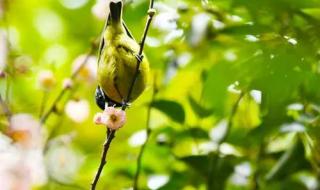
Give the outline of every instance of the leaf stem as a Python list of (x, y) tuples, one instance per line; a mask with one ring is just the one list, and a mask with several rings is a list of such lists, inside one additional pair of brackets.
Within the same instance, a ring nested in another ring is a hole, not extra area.
[(218, 142), (217, 149), (217, 154), (212, 153), (210, 154), (209, 155), (209, 167), (207, 183), (207, 190), (214, 190), (215, 188), (215, 182), (212, 180), (214, 176), (216, 170), (219, 164), (220, 160), (219, 153), (220, 155), (221, 149), (220, 151), (222, 143), (226, 140), (229, 135), (231, 129), (233, 124), (233, 119), (237, 111), (241, 100), (245, 94), (245, 93), (246, 92), (242, 91), (233, 106), (227, 123), (226, 131), (224, 135), (220, 141)]

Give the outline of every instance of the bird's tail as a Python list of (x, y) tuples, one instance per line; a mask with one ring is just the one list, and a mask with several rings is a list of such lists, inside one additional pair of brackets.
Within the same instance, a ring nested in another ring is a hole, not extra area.
[(122, 6), (123, 8), (122, 0), (111, 0), (109, 5), (110, 11), (110, 18), (112, 23), (121, 23), (122, 13)]

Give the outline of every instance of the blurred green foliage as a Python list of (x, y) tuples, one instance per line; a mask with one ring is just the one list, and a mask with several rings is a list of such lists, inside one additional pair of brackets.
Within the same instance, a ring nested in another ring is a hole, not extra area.
[[(157, 75), (157, 93), (152, 103), (152, 83), (145, 92), (127, 111), (127, 124), (118, 131), (108, 154), (108, 162), (98, 185), (98, 189), (118, 190), (132, 187), (138, 153), (144, 141), (148, 106), (152, 108), (150, 121), (151, 135), (142, 158), (142, 171), (139, 183), (140, 189), (183, 190), (207, 189), (212, 190), (255, 190), (259, 189), (286, 190), (315, 190), (320, 188), (320, 87), (320, 0), (197, 0), (155, 0), (157, 12), (147, 39), (145, 51), (151, 64), (152, 73)], [(74, 61), (78, 56), (87, 53), (95, 39), (99, 36), (105, 20), (97, 18), (105, 13), (103, 3), (92, 0), (2, 0), (0, 9), (1, 19), (1, 31), (8, 40), (5, 56), (5, 65), (0, 65), (6, 76), (0, 79), (0, 94), (12, 114), (27, 113), (36, 118), (48, 109), (62, 89), (63, 80), (71, 75)], [(48, 169), (48, 181), (36, 189), (88, 189), (97, 169), (105, 136), (105, 128), (93, 125), (92, 118), (99, 110), (93, 99), (97, 81), (88, 79), (88, 73), (83, 73), (74, 82), (73, 88), (65, 94), (44, 126), (52, 141), (62, 136), (72, 136), (72, 140), (63, 145), (70, 148), (82, 160), (75, 173), (62, 174), (76, 159), (65, 160), (65, 166), (55, 173)], [(144, 27), (148, 5), (147, 0), (126, 1), (124, 20), (137, 40), (141, 38)], [(43, 89), (38, 85), (39, 75), (45, 69), (53, 72), (55, 82), (51, 89)], [(6, 121), (5, 110), (2, 105), (1, 130), (4, 135), (11, 122)], [(76, 112), (77, 108), (87, 110), (89, 114)]]

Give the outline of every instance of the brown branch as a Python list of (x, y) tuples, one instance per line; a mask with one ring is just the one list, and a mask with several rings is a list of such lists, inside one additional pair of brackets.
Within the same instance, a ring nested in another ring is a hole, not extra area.
[(2, 107), (4, 114), (9, 122), (10, 120), (10, 119), (12, 115), (12, 114), (8, 106), (4, 100), (3, 101), (1, 94), (0, 96), (0, 106)]
[[(6, 55), (5, 61), (8, 62), (8, 55), (10, 54), (11, 50), (10, 38), (9, 25), (7, 12), (9, 11), (9, 0), (2, 0), (4, 1), (0, 2), (0, 6), (2, 6), (2, 9), (3, 13), (2, 18), (4, 26), (5, 32), (6, 54), (5, 57)], [(10, 119), (12, 115), (12, 114), (9, 108), (9, 93), (10, 83), (6, 70), (8, 70), (8, 63), (5, 63), (4, 70), (2, 71), (5, 79), (6, 79), (6, 87), (4, 95), (4, 100), (0, 95), (0, 105), (2, 108), (4, 112), (4, 114), (7, 118), (7, 119), (10, 123)]]
[[(150, 0), (150, 3), (148, 13), (148, 17), (141, 41), (140, 46), (139, 52), (137, 56), (137, 62), (135, 72), (126, 98), (122, 106), (122, 110), (124, 111), (127, 109), (130, 98), (139, 73), (139, 69), (142, 61), (143, 59), (143, 51), (146, 38), (152, 20), (155, 13), (155, 11), (153, 8), (154, 0)], [(105, 142), (101, 158), (101, 161), (99, 167), (92, 184), (91, 185), (91, 190), (95, 190), (97, 184), (99, 180), (101, 174), (106, 163), (107, 154), (111, 143), (114, 137), (116, 132), (115, 130), (111, 130), (108, 135), (106, 142)]]
[(95, 177), (93, 183), (92, 181), (91, 190), (95, 190), (97, 184), (99, 180), (101, 174), (104, 167), (107, 162), (107, 155), (110, 145), (112, 141), (115, 136), (115, 130), (111, 130), (103, 146), (103, 151), (101, 157), (101, 162), (98, 169)]

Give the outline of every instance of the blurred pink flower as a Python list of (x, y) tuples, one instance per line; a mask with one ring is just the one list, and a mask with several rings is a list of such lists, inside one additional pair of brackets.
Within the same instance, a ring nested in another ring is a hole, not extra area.
[[(85, 81), (90, 83), (95, 82), (97, 74), (97, 60), (96, 56), (89, 56), (85, 54), (78, 56), (74, 61), (72, 67), (72, 73), (77, 72), (77, 71), (80, 67), (80, 70), (78, 76), (81, 79)], [(86, 62), (85, 64), (83, 63)]]
[(33, 61), (31, 57), (26, 55), (21, 55), (23, 56), (20, 56), (14, 59), (14, 68), (17, 72), (17, 73), (21, 74), (25, 74), (29, 72), (31, 69), (31, 67), (33, 63)]
[(24, 149), (26, 147), (20, 146), (16, 143), (12, 143), (12, 140), (6, 136), (0, 133), (0, 190), (30, 190), (33, 186), (42, 185), (47, 182), (47, 175), (44, 163), (43, 155), (43, 151), (41, 148), (29, 149)]
[(25, 148), (38, 148), (43, 146), (43, 140), (42, 133), (40, 125), (40, 122), (34, 119), (31, 115), (27, 114), (16, 114), (11, 117), (10, 122), (9, 128), (7, 132), (7, 133), (16, 144), (21, 146)]
[(56, 82), (54, 75), (50, 70), (43, 70), (42, 72), (41, 70), (38, 76), (38, 80), (39, 86), (45, 90), (49, 90), (53, 88)]
[(94, 122), (99, 125), (104, 125), (108, 127), (109, 129), (116, 130), (120, 128), (125, 124), (126, 120), (126, 112), (120, 109), (117, 109), (113, 107), (106, 107), (103, 113), (97, 113), (94, 118)]
[(72, 100), (68, 101), (65, 108), (65, 112), (68, 117), (73, 121), (77, 123), (81, 123), (85, 121), (88, 117), (90, 113), (90, 106), (88, 101), (86, 100)]
[(108, 1), (106, 0), (97, 0), (97, 1), (93, 7), (92, 7), (91, 11), (94, 16), (98, 19), (101, 20), (105, 20), (107, 16), (109, 11), (108, 6)]

